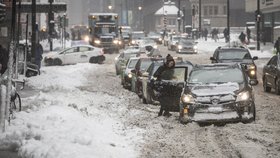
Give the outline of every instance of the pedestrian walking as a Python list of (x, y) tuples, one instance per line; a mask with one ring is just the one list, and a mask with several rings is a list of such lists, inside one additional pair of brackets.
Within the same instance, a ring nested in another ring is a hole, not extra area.
[(248, 43), (250, 43), (251, 35), (251, 31), (247, 26), (246, 31), (246, 32)]
[(208, 31), (206, 27), (204, 30), (204, 33), (203, 33), (205, 37), (205, 41), (207, 41), (208, 33)]
[(7, 69), (9, 57), (8, 51), (1, 45), (0, 46), (0, 71), (1, 75), (4, 74)]
[(228, 41), (229, 43), (229, 32), (227, 28), (225, 28), (223, 32), (226, 44)]
[(245, 42), (246, 36), (242, 31), (239, 36), (239, 39), (243, 45), (244, 44), (247, 42)]
[(280, 38), (279, 36), (274, 45), (274, 47), (276, 50), (276, 54), (279, 54), (280, 52)]
[(41, 62), (43, 58), (42, 56), (43, 52), (43, 48), (41, 44), (38, 42), (36, 45), (36, 50), (35, 59), (35, 63), (38, 67), (38, 72), (40, 75)]

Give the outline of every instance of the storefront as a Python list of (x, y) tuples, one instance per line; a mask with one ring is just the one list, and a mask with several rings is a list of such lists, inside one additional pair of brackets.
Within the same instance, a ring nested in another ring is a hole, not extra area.
[[(280, 27), (279, 29), (280, 23), (280, 1), (278, 0), (260, 0), (260, 9), (262, 14), (261, 19), (261, 32), (263, 36), (262, 40), (264, 40), (267, 42), (274, 42), (280, 35)], [(249, 12), (255, 12), (257, 9), (257, 1), (255, 0), (246, 0), (246, 11)]]

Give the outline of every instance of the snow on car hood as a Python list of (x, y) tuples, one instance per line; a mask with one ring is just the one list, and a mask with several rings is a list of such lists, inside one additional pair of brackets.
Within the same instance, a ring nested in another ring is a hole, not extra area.
[(45, 53), (45, 57), (52, 57), (57, 55), (61, 52), (53, 51), (51, 52), (50, 52), (46, 54)]
[(191, 88), (192, 93), (196, 95), (197, 96), (207, 96), (216, 95), (231, 94), (235, 94), (234, 92), (240, 89), (238, 83), (228, 82), (230, 83), (216, 84), (211, 84), (195, 86)]

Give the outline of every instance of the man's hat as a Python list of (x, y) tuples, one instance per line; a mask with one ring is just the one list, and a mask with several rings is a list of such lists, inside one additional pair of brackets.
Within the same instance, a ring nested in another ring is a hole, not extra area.
[(166, 61), (170, 61), (175, 60), (173, 58), (169, 53), (166, 57)]

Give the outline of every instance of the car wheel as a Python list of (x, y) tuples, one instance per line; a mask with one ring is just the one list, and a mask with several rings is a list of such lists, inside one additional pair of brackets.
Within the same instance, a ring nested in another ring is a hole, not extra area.
[(265, 92), (270, 92), (271, 91), (271, 87), (268, 87), (267, 83), (267, 79), (264, 77), (263, 83), (263, 87)]
[(47, 59), (46, 61), (46, 65), (49, 66), (53, 65), (53, 59)]
[(62, 65), (62, 61), (61, 60), (57, 58), (58, 59), (54, 59), (53, 64), (56, 65)]
[(143, 104), (147, 104), (147, 99), (146, 101), (145, 97), (142, 97), (142, 102)]
[(183, 110), (180, 110), (179, 119), (180, 123), (183, 124), (187, 124), (189, 122), (184, 116)]
[(277, 79), (275, 85), (275, 91), (277, 95), (280, 95), (280, 79)]
[(98, 63), (98, 58), (96, 57), (91, 57), (89, 61), (89, 63)]

